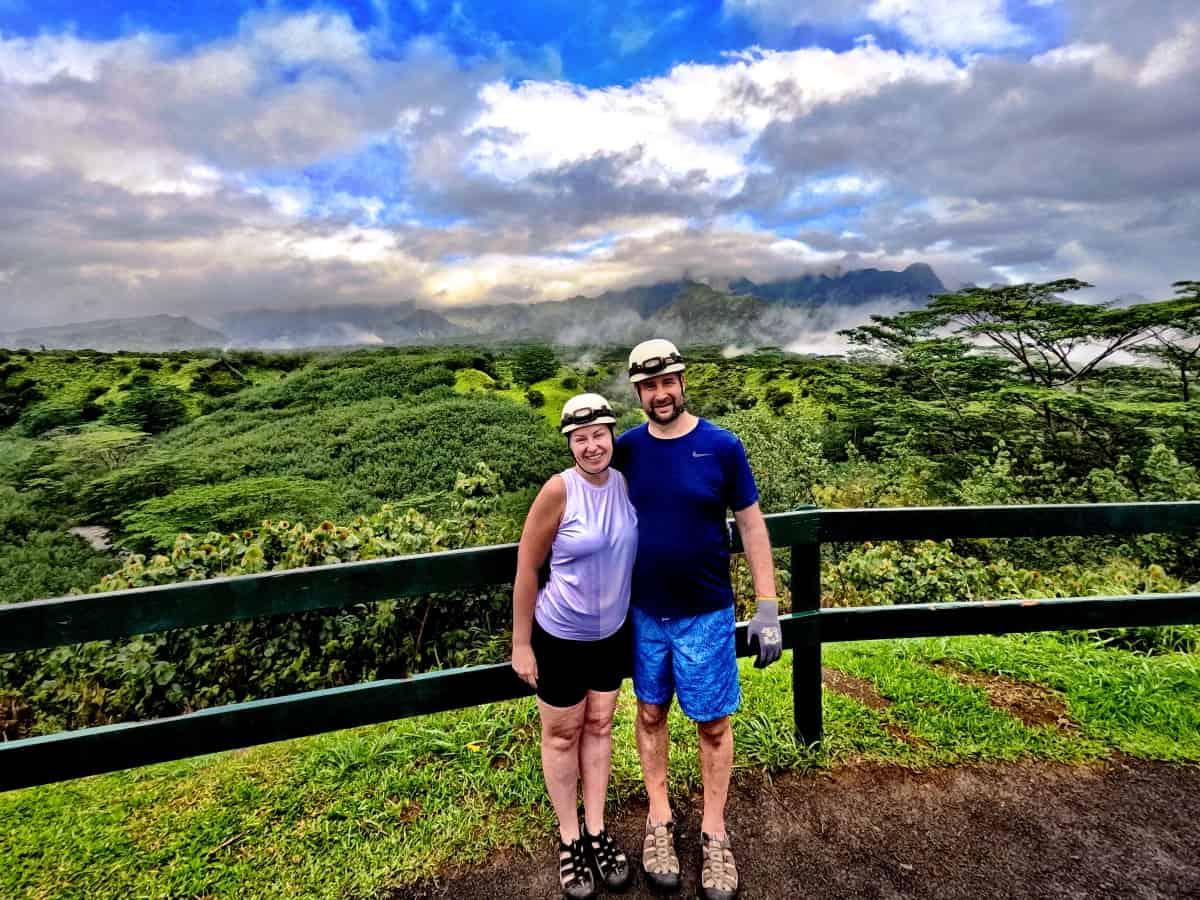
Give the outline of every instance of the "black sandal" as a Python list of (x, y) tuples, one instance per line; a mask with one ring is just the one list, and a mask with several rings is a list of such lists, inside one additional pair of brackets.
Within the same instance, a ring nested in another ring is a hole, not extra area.
[(563, 897), (569, 900), (587, 900), (595, 896), (595, 886), (582, 839), (577, 839), (568, 844), (560, 840), (559, 849), (559, 876)]
[(632, 870), (625, 853), (618, 848), (604, 828), (596, 835), (590, 834), (585, 825), (582, 839), (590, 862), (597, 875), (609, 890), (620, 891), (626, 888), (631, 882)]

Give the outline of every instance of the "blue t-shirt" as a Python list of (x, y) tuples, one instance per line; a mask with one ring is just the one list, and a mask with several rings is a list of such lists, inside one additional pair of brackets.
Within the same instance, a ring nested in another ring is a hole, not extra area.
[(625, 475), (630, 497), (638, 516), (638, 550), (633, 569), (631, 604), (652, 615), (667, 616), (692, 615), (732, 606), (733, 597), (729, 573), (729, 539), (726, 523), (727, 510), (739, 511), (758, 501), (758, 492), (741, 441), (731, 432), (701, 418), (692, 432), (674, 439), (655, 438), (645, 423), (622, 434), (615, 445), (614, 466)]

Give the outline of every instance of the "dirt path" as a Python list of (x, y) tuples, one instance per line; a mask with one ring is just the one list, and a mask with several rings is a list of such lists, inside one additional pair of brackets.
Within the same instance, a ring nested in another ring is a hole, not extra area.
[[(769, 784), (740, 784), (730, 796), (729, 817), (743, 873), (743, 898), (1019, 898), (1200, 898), (1200, 768), (1117, 760), (1104, 766), (1074, 767), (1039, 764), (955, 768), (915, 773), (893, 768), (853, 768), (816, 776), (784, 776)], [(388, 894), (392, 899), (559, 897), (550, 842), (533, 858), (514, 853), (478, 868)], [(696, 897), (699, 806), (680, 811), (678, 848), (686, 877), (681, 897)], [(609, 827), (625, 849), (639, 849), (645, 805), (627, 808)], [(625, 897), (650, 896), (640, 879)]]

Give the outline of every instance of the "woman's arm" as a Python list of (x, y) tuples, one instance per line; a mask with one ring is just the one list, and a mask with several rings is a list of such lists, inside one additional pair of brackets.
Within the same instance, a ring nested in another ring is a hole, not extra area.
[(561, 477), (555, 475), (548, 480), (535, 499), (526, 518), (518, 549), (517, 571), (514, 581), (513, 604), (513, 637), (512, 666), (518, 677), (533, 687), (537, 688), (537, 668), (531, 646), (531, 635), (534, 609), (538, 588), (538, 571), (549, 554), (566, 504), (566, 487)]

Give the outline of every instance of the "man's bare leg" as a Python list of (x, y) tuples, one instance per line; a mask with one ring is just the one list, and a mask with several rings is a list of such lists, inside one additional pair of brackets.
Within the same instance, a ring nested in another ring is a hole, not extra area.
[(669, 737), (668, 730), (668, 719), (669, 705), (649, 704), (639, 700), (636, 732), (638, 749), (649, 802), (649, 818), (652, 823), (661, 824), (670, 821), (672, 816), (667, 787)]
[(726, 836), (724, 815), (730, 781), (733, 757), (733, 739), (729, 716), (709, 722), (697, 723), (703, 784), (704, 806), (701, 830), (709, 836), (724, 840)]

